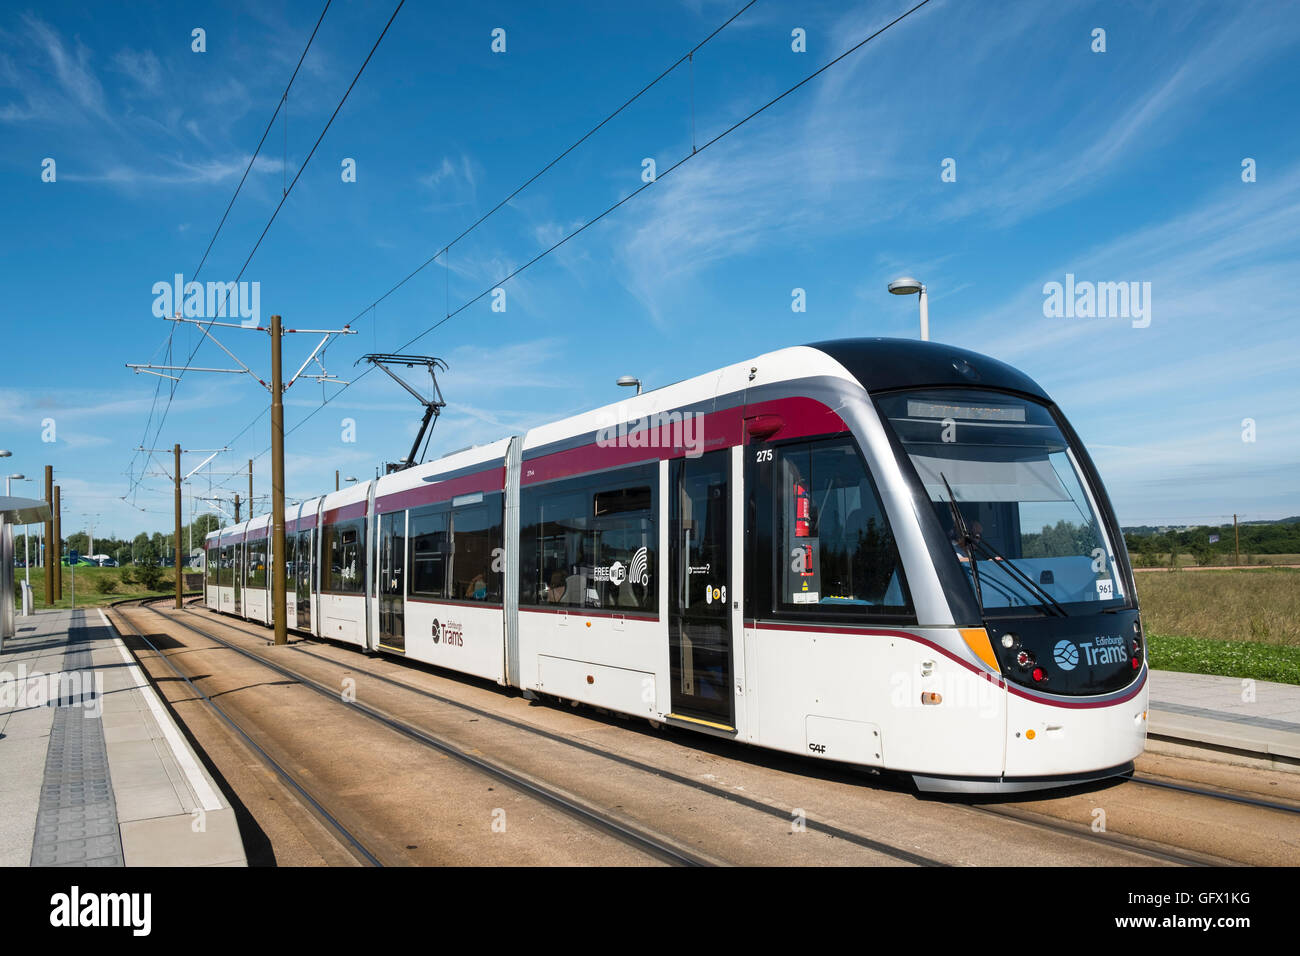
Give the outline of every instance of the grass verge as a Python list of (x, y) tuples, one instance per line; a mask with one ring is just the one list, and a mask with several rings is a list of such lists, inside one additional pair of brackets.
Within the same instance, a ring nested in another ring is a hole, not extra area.
[(1300, 685), (1300, 647), (1248, 641), (1238, 641), (1151, 634), (1148, 641), (1148, 663), (1154, 669), (1252, 679)]

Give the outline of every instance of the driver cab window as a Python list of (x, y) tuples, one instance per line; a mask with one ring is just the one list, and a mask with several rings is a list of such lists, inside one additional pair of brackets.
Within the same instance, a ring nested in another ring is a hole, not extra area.
[(856, 614), (910, 614), (911, 604), (894, 538), (873, 485), (851, 440), (845, 438), (776, 448), (778, 471), (775, 524), (779, 543), (776, 605), (785, 611), (834, 610)]

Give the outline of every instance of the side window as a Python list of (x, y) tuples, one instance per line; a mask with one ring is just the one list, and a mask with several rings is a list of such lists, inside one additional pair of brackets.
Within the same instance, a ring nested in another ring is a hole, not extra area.
[(501, 601), (501, 570), (493, 570), (494, 550), (501, 546), (503, 496), (495, 494), (451, 509), (452, 562), (450, 598), (462, 600)]
[(339, 593), (362, 593), (365, 580), (364, 519), (356, 519), (325, 526), (323, 530), (325, 551), (322, 573), (324, 590)]
[(656, 568), (658, 466), (651, 464), (593, 477), (558, 482), (523, 491), (521, 513), (520, 604), (635, 610), (657, 610)]
[(267, 538), (247, 542), (246, 583), (248, 587), (257, 588), (264, 588), (266, 584), (266, 570)]
[(775, 605), (781, 612), (836, 611), (848, 615), (911, 614), (911, 603), (895, 541), (877, 494), (852, 440), (841, 438), (775, 448), (774, 526), (778, 544)]
[(427, 598), (444, 599), (448, 596), (446, 579), (450, 561), (450, 542), (448, 538), (448, 516), (445, 506), (433, 506), (411, 511), (409, 519), (410, 524), (409, 537), (410, 558), (407, 566), (411, 568), (410, 589), (412, 595)]

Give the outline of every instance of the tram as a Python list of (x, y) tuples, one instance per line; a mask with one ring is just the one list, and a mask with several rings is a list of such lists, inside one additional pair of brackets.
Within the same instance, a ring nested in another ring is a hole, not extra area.
[[(1125, 772), (1145, 746), (1148, 695), (1145, 641), (1125, 542), (1095, 467), (1075, 432), (1042, 388), (1019, 370), (981, 354), (936, 343), (866, 337), (787, 348), (304, 502), (286, 512), (287, 625), (304, 633), (485, 678), (534, 696), (548, 696), (807, 757), (909, 774), (922, 792), (1005, 792), (1064, 786)], [(215, 611), (270, 623), (270, 524), (264, 515), (207, 536), (206, 605)]]

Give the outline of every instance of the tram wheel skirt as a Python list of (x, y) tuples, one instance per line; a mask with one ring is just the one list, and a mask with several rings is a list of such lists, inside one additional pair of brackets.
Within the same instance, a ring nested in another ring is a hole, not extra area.
[(921, 793), (973, 794), (1010, 794), (1050, 789), (1059, 789), (1127, 775), (1134, 771), (1134, 763), (1129, 761), (1117, 766), (1099, 770), (1076, 773), (1030, 777), (989, 777), (985, 778), (955, 777), (915, 774), (911, 775), (915, 785)]

